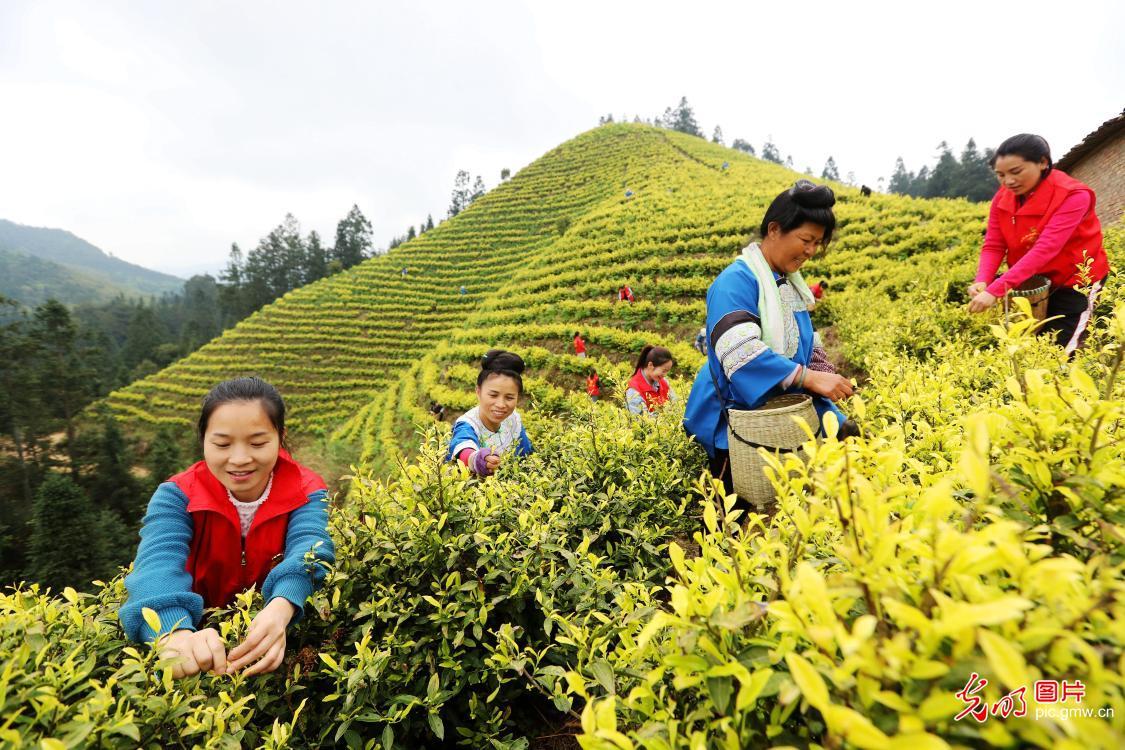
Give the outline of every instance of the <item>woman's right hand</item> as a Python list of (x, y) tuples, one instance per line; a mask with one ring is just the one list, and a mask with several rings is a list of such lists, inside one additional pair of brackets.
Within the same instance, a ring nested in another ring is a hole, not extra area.
[(213, 627), (197, 631), (177, 630), (165, 637), (161, 647), (161, 659), (176, 659), (173, 669), (173, 678), (178, 679), (209, 671), (215, 674), (223, 674), (226, 669), (226, 651), (224, 642), (218, 632)]
[(988, 285), (984, 282), (974, 282), (967, 288), (967, 295), (969, 299), (973, 299), (981, 292), (985, 291)]
[(804, 388), (818, 395), (824, 396), (834, 402), (839, 401), (853, 394), (854, 390), (850, 381), (841, 375), (813, 370), (807, 370), (805, 375)]

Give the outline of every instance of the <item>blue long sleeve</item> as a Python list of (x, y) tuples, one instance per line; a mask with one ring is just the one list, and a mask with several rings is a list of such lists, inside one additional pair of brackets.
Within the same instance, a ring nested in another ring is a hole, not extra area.
[[(808, 313), (797, 315), (802, 342), (794, 359), (787, 358), (766, 347), (763, 342), (753, 354), (753, 359), (739, 366), (728, 380), (725, 370), (730, 368), (730, 364), (719, 359), (725, 351), (717, 351), (712, 340), (708, 353), (708, 364), (713, 367), (721, 387), (728, 383), (728, 398), (744, 409), (755, 408), (763, 403), (772, 390), (790, 374), (798, 362), (806, 364), (811, 351), (812, 326)], [(707, 328), (709, 340), (713, 338), (717, 326), (730, 314), (744, 311), (755, 317), (759, 316), (757, 278), (740, 262), (736, 262), (732, 268), (720, 275), (709, 290), (707, 302)], [(726, 359), (737, 358), (739, 354), (737, 348), (726, 355)]]
[[(204, 599), (192, 590), (192, 577), (185, 569), (194, 526), (187, 510), (188, 499), (176, 484), (167, 481), (158, 487), (150, 501), (140, 532), (141, 540), (132, 571), (125, 580), (128, 597), (118, 613), (127, 637), (134, 642), (148, 642), (177, 629), (195, 630), (202, 616)], [(142, 610), (147, 607), (154, 610), (160, 619), (160, 631), (153, 631), (144, 620)]]
[(521, 431), (518, 445), (516, 451), (516, 456), (524, 456), (532, 454), (534, 450), (533, 446), (527, 435), (526, 429), (521, 427)]
[(471, 443), (475, 449), (479, 449), (480, 445), (480, 439), (472, 425), (468, 422), (459, 420), (454, 424), (446, 457), (446, 461), (451, 461), (455, 459), (455, 449), (459, 446), (463, 449), (467, 447), (466, 443)]
[[(297, 610), (291, 623), (299, 621), (303, 616), (305, 603), (315, 590), (321, 586), (327, 573), (327, 567), (335, 563), (335, 548), (327, 529), (329, 506), (326, 490), (319, 490), (309, 495), (309, 501), (290, 513), (287, 530), (284, 558), (267, 576), (262, 588), (263, 598), (267, 603), (277, 597), (282, 597), (294, 605)], [(311, 557), (305, 558), (311, 552)]]

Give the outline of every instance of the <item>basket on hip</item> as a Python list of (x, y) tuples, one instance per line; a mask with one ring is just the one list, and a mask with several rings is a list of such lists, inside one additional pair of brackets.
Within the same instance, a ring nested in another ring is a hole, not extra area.
[(1009, 291), (1004, 298), (1004, 312), (1009, 312), (1010, 305), (1009, 298), (1014, 297), (1026, 297), (1031, 305), (1034, 318), (1041, 321), (1047, 317), (1047, 308), (1050, 286), (1050, 282), (1047, 277), (1040, 275), (1033, 275), (1017, 287)]
[(759, 447), (783, 453), (795, 452), (808, 438), (808, 434), (794, 417), (803, 420), (815, 434), (819, 421), (811, 397), (805, 394), (785, 394), (770, 399), (762, 407), (752, 410), (728, 409), (728, 443), (732, 482), (736, 494), (746, 501), (759, 506), (772, 502), (777, 495), (764, 470), (766, 462), (759, 453)]

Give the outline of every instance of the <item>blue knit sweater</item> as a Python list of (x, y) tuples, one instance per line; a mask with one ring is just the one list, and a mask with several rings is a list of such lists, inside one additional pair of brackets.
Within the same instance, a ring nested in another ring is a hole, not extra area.
[[(196, 630), (203, 614), (203, 598), (192, 590), (192, 578), (186, 568), (193, 531), (192, 517), (187, 510), (188, 498), (176, 483), (166, 482), (159, 486), (150, 501), (140, 532), (141, 540), (132, 571), (124, 579), (129, 596), (118, 613), (127, 637), (135, 642), (148, 642), (177, 629)], [(262, 591), (266, 603), (279, 596), (292, 603), (297, 611), (292, 623), (302, 618), (305, 602), (323, 582), (326, 572), (324, 564), (307, 564), (304, 557), (311, 549), (316, 560), (330, 565), (335, 562), (334, 544), (327, 531), (328, 513), (327, 491), (319, 490), (309, 495), (309, 502), (291, 512), (287, 527), (284, 558), (266, 577)], [(160, 632), (153, 631), (144, 620), (142, 610), (147, 607), (154, 610), (160, 618)]]

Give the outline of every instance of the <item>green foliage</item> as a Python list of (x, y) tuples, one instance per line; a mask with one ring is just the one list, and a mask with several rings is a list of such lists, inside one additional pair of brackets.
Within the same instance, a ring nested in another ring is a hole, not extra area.
[(371, 224), (359, 209), (357, 205), (353, 205), (347, 216), (338, 223), (335, 243), (331, 256), (340, 263), (342, 269), (347, 269), (359, 263), (370, 254), (371, 249), (372, 229)]
[(829, 156), (822, 171), (821, 178), (840, 182), (840, 176), (834, 157)]
[(43, 481), (36, 495), (29, 526), (30, 533), (27, 539), (29, 578), (57, 590), (67, 586), (87, 587), (92, 580), (112, 572), (111, 553), (107, 545), (106, 532), (112, 530), (109, 520), (99, 515), (82, 489), (71, 478), (53, 473)]
[(158, 485), (177, 473), (185, 466), (185, 459), (179, 445), (180, 433), (168, 426), (163, 426), (157, 430), (155, 435), (148, 448), (146, 459), (146, 466), (149, 471), (151, 480), (150, 484), (154, 490)]
[[(868, 377), (844, 409), (865, 428), (861, 441), (809, 443), (806, 461), (773, 462), (779, 502), (773, 515), (741, 514), (703, 473), (704, 458), (680, 428), (682, 400), (654, 420), (630, 418), (610, 402), (588, 403), (581, 381), (595, 367), (607, 390), (619, 388), (643, 343), (668, 343), (677, 360), (681, 399), (701, 358), (691, 347), (707, 284), (745, 242), (769, 199), (795, 178), (788, 171), (680, 133), (614, 124), (564, 144), (451, 222), (334, 279), (294, 292), (182, 364), (113, 397), (113, 409), (150, 422), (181, 420), (208, 382), (242, 356), (299, 386), (294, 411), (363, 449), (351, 495), (330, 520), (340, 561), (291, 638), (282, 672), (253, 680), (207, 676), (168, 686), (145, 649), (127, 652), (112, 617), (123, 595), (117, 578), (94, 597), (66, 593), (61, 600), (24, 588), (0, 598), (0, 662), (9, 674), (2, 739), (34, 746), (87, 728), (79, 711), (95, 711), (89, 737), (106, 746), (284, 745), (375, 747), (524, 747), (548, 725), (579, 717), (586, 748), (887, 747), (1120, 747), (1125, 739), (1123, 542), (1125, 298), (1111, 278), (1098, 328), (1073, 362), (1031, 332), (1019, 313), (967, 316), (957, 292), (971, 279), (984, 211), (963, 201), (925, 201), (840, 190), (838, 237), (809, 271), (832, 282), (815, 315)], [(454, 411), (470, 408), (479, 355), (495, 344), (519, 352), (528, 361), (526, 421), (538, 452), (483, 481), (440, 461), (448, 426), (431, 426), (418, 446), (417, 425), (434, 425), (424, 406), (436, 399)], [(1114, 710), (1113, 716), (1042, 717), (1027, 716), (956, 722), (960, 691), (974, 671), (988, 679), (986, 702), (1038, 679), (1083, 680), (1086, 708)], [(259, 604), (247, 595), (235, 610), (212, 615), (235, 639)], [(611, 302), (624, 275), (642, 300), (632, 306)], [(569, 353), (576, 326), (590, 342), (587, 360)], [(24, 633), (46, 633), (41, 661), (25, 644)], [(453, 291), (464, 279), (481, 296), (468, 307)], [(1122, 234), (1106, 233), (1113, 263), (1122, 262)], [(127, 716), (138, 737), (108, 733)], [(563, 237), (551, 230), (562, 215), (572, 219)], [(635, 196), (622, 198), (622, 172)]]
[[(661, 125), (666, 128), (703, 139), (704, 135), (695, 118), (694, 112), (686, 97), (682, 97), (676, 108), (667, 108), (661, 120)], [(721, 129), (717, 134), (720, 138), (716, 142), (721, 139)]]
[(82, 482), (97, 507), (116, 512), (122, 521), (136, 519), (143, 513), (142, 490), (132, 473), (132, 463), (137, 451), (123, 434), (118, 423), (107, 410), (103, 410), (97, 425), (99, 429), (87, 431), (78, 449), (83, 453), (82, 463), (92, 467)]
[[(119, 577), (93, 596), (67, 591), (58, 599), (26, 587), (0, 597), (0, 659), (7, 672), (3, 711), (14, 720), (0, 728), (0, 739), (36, 745), (45, 738), (72, 742), (80, 731), (106, 746), (231, 746), (264, 744), (278, 726), (289, 727), (306, 747), (347, 747), (434, 746), (444, 739), (470, 747), (526, 747), (522, 733), (536, 731), (528, 719), (539, 712), (564, 718), (571, 705), (562, 676), (573, 660), (554, 619), (558, 613), (587, 612), (610, 620), (621, 616), (624, 598), (641, 583), (657, 587), (665, 575), (663, 557), (669, 540), (685, 536), (699, 521), (684, 512), (703, 459), (679, 426), (683, 411), (671, 410), (654, 420), (638, 420), (610, 406), (589, 404), (570, 422), (534, 422), (540, 452), (524, 460), (506, 463), (496, 476), (484, 482), (441, 460), (449, 429), (430, 432), (420, 457), (386, 482), (359, 475), (350, 503), (333, 513), (331, 527), (340, 561), (310, 605), (312, 612), (289, 634), (289, 655), (279, 674), (255, 679), (203, 676), (172, 684), (145, 647), (125, 645), (114, 615), (125, 594)], [(247, 594), (234, 610), (211, 613), (230, 646), (235, 643), (261, 601)]]
[[(717, 495), (706, 500), (698, 557), (670, 548), (673, 573), (662, 610), (625, 628), (578, 615), (562, 627), (580, 646), (579, 668), (567, 675), (576, 698), (586, 699), (581, 744), (587, 749), (785, 746), (948, 747), (944, 739), (974, 746), (1119, 747), (1125, 733), (1125, 684), (1120, 667), (1125, 641), (1125, 524), (1125, 453), (1115, 439), (1124, 421), (1125, 385), (1118, 376), (1125, 343), (1125, 304), (1119, 304), (1097, 348), (1061, 373), (1059, 352), (1028, 338), (1034, 320), (994, 329), (1000, 346), (983, 354), (964, 346), (941, 353), (972, 372), (948, 382), (900, 354), (894, 370), (876, 372), (851, 410), (867, 427), (863, 441), (809, 443), (809, 461), (772, 459), (780, 501), (775, 515), (746, 517)], [(1031, 687), (1035, 679), (1081, 680), (1086, 688), (1083, 706), (1112, 709), (1115, 715), (1066, 720), (1036, 717)], [(982, 696), (989, 704), (1024, 686), (1028, 715), (979, 723), (952, 719), (967, 704), (955, 697), (976, 671), (989, 681)]]
[(975, 140), (970, 137), (958, 161), (944, 141), (939, 146), (939, 157), (933, 168), (925, 166), (916, 174), (907, 170), (901, 156), (897, 159), (894, 171), (887, 186), (891, 193), (920, 197), (962, 197), (974, 202), (982, 202), (990, 200), (997, 190), (997, 183), (989, 163), (993, 152), (988, 148), (983, 154), (978, 151)]

